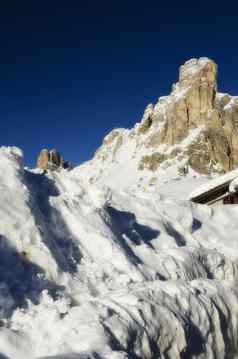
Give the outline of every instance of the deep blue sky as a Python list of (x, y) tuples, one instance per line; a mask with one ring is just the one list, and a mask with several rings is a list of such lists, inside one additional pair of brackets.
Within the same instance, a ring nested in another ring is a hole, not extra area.
[(237, 45), (238, 33), (237, 16), (238, 6), (235, 1), (221, 2), (217, 1), (140, 1), (136, 0), (86, 1), (57, 0), (7, 1), (0, 8), (0, 145), (17, 145), (25, 151), (26, 164), (33, 166), (38, 152), (43, 148), (58, 148), (66, 158), (77, 164), (90, 158), (106, 133), (114, 127), (132, 127), (135, 122), (139, 120), (147, 103), (156, 101), (159, 96), (169, 94), (172, 83), (176, 81), (178, 76), (178, 66), (191, 57), (207, 56), (212, 58), (219, 64), (219, 89), (234, 94), (238, 94), (238, 54)]

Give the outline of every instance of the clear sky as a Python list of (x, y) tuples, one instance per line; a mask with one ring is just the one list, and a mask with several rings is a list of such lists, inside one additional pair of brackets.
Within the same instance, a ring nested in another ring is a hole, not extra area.
[(178, 79), (178, 67), (186, 60), (193, 57), (207, 56), (212, 58), (219, 64), (219, 90), (238, 95), (238, 52), (237, 47), (238, 35), (237, 12), (238, 8), (237, 1), (179, 1), (99, 0), (85, 1), (59, 0), (24, 1), (14, 0), (2, 2), (0, 9), (0, 145), (16, 145), (24, 150), (26, 164), (33, 167), (39, 151), (43, 148), (56, 148), (69, 160), (77, 164), (90, 158), (107, 132), (116, 127), (131, 127), (139, 120), (146, 105), (151, 102), (155, 102), (159, 96), (169, 94), (172, 83)]

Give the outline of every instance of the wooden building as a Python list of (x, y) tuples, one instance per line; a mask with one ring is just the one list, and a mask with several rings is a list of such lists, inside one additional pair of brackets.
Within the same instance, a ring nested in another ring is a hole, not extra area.
[(193, 202), (202, 204), (206, 204), (212, 206), (216, 206), (228, 204), (238, 204), (238, 169), (236, 169), (222, 176), (218, 177), (199, 187), (190, 194), (189, 199)]

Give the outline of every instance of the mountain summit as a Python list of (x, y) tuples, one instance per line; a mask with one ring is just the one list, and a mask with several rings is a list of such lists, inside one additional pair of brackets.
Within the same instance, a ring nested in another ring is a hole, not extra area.
[[(185, 173), (189, 171), (193, 173), (206, 174), (227, 172), (238, 165), (238, 98), (217, 91), (217, 65), (210, 59), (204, 57), (197, 59), (191, 59), (179, 68), (179, 81), (172, 86), (172, 90), (169, 96), (160, 97), (157, 103), (148, 105), (140, 122), (131, 129), (115, 129), (106, 136), (102, 145), (96, 153), (93, 159), (85, 165), (81, 166), (80, 170), (84, 175), (90, 173), (89, 181), (105, 183), (109, 182), (110, 186), (127, 186), (128, 180), (132, 184), (138, 183), (146, 178), (145, 185), (153, 183), (163, 172), (169, 168), (171, 173)], [(130, 178), (125, 177), (125, 171), (128, 171), (128, 166), (132, 169)]]

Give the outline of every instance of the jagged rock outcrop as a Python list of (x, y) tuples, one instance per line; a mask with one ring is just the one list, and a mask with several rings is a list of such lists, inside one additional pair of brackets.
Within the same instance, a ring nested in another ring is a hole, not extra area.
[(217, 93), (217, 66), (212, 60), (205, 58), (188, 60), (184, 65), (180, 67), (179, 82), (174, 85), (171, 95), (165, 98), (160, 99), (157, 105), (146, 110), (143, 120), (139, 127), (138, 134), (145, 125), (150, 123), (150, 132), (145, 142), (146, 146), (155, 148), (162, 144), (166, 144), (172, 146), (177, 146), (186, 138), (187, 138), (193, 129), (201, 129), (199, 135), (187, 146), (179, 151), (184, 153), (187, 156), (189, 165), (195, 169), (198, 173), (208, 173), (212, 171), (218, 171), (225, 172), (230, 170), (238, 165), (238, 111), (238, 98), (223, 94)]
[[(152, 178), (161, 178), (160, 174), (166, 170), (166, 178), (168, 174), (167, 168), (177, 167), (174, 172), (170, 171), (171, 176), (181, 172), (181, 168), (186, 169), (185, 173), (205, 174), (224, 173), (238, 166), (238, 97), (217, 92), (217, 66), (213, 60), (203, 57), (198, 59), (191, 59), (179, 68), (179, 81), (172, 86), (171, 95), (160, 97), (157, 103), (148, 105), (140, 122), (131, 129), (115, 129), (105, 137), (102, 145), (95, 154), (94, 158), (82, 167), (79, 171), (84, 179), (88, 178), (93, 183), (99, 182), (113, 187), (133, 185), (148, 187)], [(128, 172), (132, 174), (128, 179)]]
[(171, 95), (171, 106), (168, 106), (166, 113), (168, 120), (168, 125), (164, 134), (164, 142), (171, 144), (178, 143), (187, 135), (190, 128), (195, 128), (205, 124), (213, 117), (217, 118), (217, 113), (214, 107), (214, 103), (217, 85), (216, 81), (217, 71), (215, 63), (206, 59), (192, 59), (181, 66), (180, 71), (179, 82), (175, 85)]
[(56, 170), (61, 168), (68, 169), (73, 169), (72, 164), (67, 161), (65, 161), (58, 151), (54, 150), (56, 149), (51, 150), (43, 149), (40, 153), (37, 162), (37, 167), (38, 167), (44, 170)]

